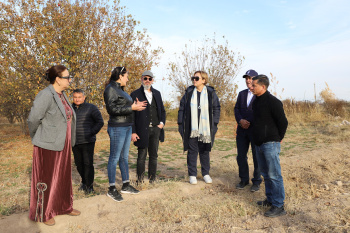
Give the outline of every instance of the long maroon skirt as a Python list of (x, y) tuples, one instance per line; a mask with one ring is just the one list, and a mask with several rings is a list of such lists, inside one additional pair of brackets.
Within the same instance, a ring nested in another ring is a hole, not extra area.
[(72, 213), (73, 207), (73, 195), (72, 188), (71, 165), (71, 125), (69, 120), (67, 127), (67, 131), (64, 149), (61, 151), (52, 151), (34, 146), (33, 156), (31, 190), (29, 219), (35, 221), (45, 222), (57, 215)]

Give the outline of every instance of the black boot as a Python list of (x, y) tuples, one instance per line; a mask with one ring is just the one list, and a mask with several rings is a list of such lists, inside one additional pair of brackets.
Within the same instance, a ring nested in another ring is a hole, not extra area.
[(285, 206), (279, 207), (272, 206), (270, 210), (266, 212), (265, 212), (264, 216), (269, 217), (276, 217), (281, 216), (286, 214), (286, 210), (285, 212), (284, 207)]

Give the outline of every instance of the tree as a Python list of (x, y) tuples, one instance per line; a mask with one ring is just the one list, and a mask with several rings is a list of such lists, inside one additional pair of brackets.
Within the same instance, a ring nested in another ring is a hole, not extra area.
[(136, 26), (140, 23), (125, 13), (125, 7), (120, 6), (120, 0), (115, 0), (111, 6), (104, 0), (88, 0), (71, 2), (70, 0), (9, 0), (0, 3), (0, 41), (1, 45), (0, 52), (0, 105), (2, 114), (11, 113), (17, 121), (21, 122), (26, 131), (26, 121), (33, 101), (37, 93), (49, 84), (43, 78), (46, 70), (53, 65), (58, 64), (66, 65), (74, 79), (70, 89), (79, 88), (85, 89), (89, 101), (99, 106), (103, 106), (103, 90), (113, 68), (117, 66), (126, 66), (129, 72), (129, 89), (134, 90), (139, 84), (139, 78), (142, 72), (156, 64), (163, 49), (150, 50), (150, 39), (145, 30), (137, 31)]
[(184, 49), (180, 55), (175, 54), (175, 61), (170, 62), (168, 66), (168, 76), (171, 83), (179, 97), (183, 95), (188, 86), (192, 85), (190, 78), (194, 73), (196, 71), (201, 70), (207, 72), (209, 77), (209, 85), (214, 87), (222, 105), (231, 104), (236, 99), (237, 85), (234, 81), (244, 60), (243, 56), (229, 49), (228, 41), (226, 40), (223, 45), (217, 43), (214, 34), (214, 38), (210, 39), (206, 37), (204, 39), (201, 46), (197, 46), (198, 42), (192, 42), (191, 40), (189, 45), (186, 44)]

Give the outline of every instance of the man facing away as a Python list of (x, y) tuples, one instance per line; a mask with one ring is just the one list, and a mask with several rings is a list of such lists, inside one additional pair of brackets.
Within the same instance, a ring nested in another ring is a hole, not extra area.
[(264, 178), (266, 198), (264, 201), (258, 201), (257, 204), (261, 206), (272, 206), (264, 215), (268, 217), (275, 217), (285, 215), (284, 204), (285, 194), (283, 180), (281, 173), (281, 169), (279, 157), (280, 151), (280, 143), (284, 137), (287, 129), (288, 123), (287, 119), (285, 115), (282, 102), (272, 95), (267, 90), (269, 83), (268, 77), (264, 75), (259, 75), (253, 78), (253, 92), (257, 99), (253, 103), (253, 114), (254, 116), (253, 127), (255, 148), (260, 170)]
[(240, 92), (239, 93), (236, 104), (234, 109), (235, 115), (236, 120), (238, 124), (237, 131), (236, 142), (238, 155), (237, 156), (237, 162), (239, 170), (239, 176), (241, 180), (236, 186), (237, 189), (242, 189), (249, 184), (249, 170), (247, 153), (249, 148), (249, 143), (251, 146), (253, 158), (254, 168), (251, 190), (253, 192), (259, 191), (262, 180), (260, 172), (256, 155), (253, 137), (253, 132), (251, 124), (253, 120), (253, 114), (252, 105), (255, 99), (255, 95), (251, 92), (252, 86), (252, 78), (258, 75), (256, 71), (251, 69), (247, 71), (243, 77), (245, 80), (248, 89), (246, 89)]
[(149, 156), (148, 171), (148, 178), (150, 183), (154, 182), (156, 178), (158, 151), (159, 141), (164, 142), (164, 129), (163, 129), (166, 119), (166, 115), (162, 99), (160, 92), (152, 87), (154, 76), (151, 71), (146, 71), (142, 73), (141, 80), (141, 87), (130, 94), (134, 101), (138, 100), (143, 101), (147, 100), (148, 103), (146, 109), (142, 111), (134, 111), (134, 122), (132, 130), (132, 140), (137, 148), (138, 146), (137, 171), (137, 180), (138, 184), (142, 183), (144, 179), (145, 169), (145, 163), (148, 151)]
[(84, 91), (80, 89), (73, 90), (73, 108), (76, 114), (77, 119), (76, 124), (76, 144), (72, 149), (74, 156), (75, 164), (80, 175), (82, 180), (79, 190), (83, 190), (87, 194), (93, 192), (94, 171), (93, 160), (94, 150), (96, 138), (96, 134), (100, 131), (104, 124), (104, 122), (101, 113), (95, 105), (85, 102), (85, 98)]

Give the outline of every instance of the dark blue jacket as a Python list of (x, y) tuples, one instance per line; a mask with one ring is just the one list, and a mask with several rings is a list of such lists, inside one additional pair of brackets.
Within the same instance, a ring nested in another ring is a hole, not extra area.
[(244, 91), (239, 92), (236, 104), (235, 105), (234, 111), (236, 120), (238, 124), (237, 130), (237, 134), (238, 133), (247, 129), (243, 129), (239, 124), (240, 120), (243, 119), (244, 119), (250, 122), (251, 124), (249, 128), (248, 129), (249, 131), (252, 127), (252, 123), (254, 119), (252, 105), (256, 97), (255, 94), (253, 97), (248, 107), (247, 104), (248, 89), (242, 90)]
[[(191, 109), (190, 104), (192, 95), (195, 88), (192, 84), (192, 86), (188, 87), (185, 93), (180, 102), (180, 105), (178, 113), (178, 118), (179, 132), (182, 137), (183, 141), (184, 151), (187, 151), (188, 149), (189, 138), (191, 133)], [(207, 86), (208, 96), (209, 109), (210, 127), (211, 139), (211, 143), (207, 143), (205, 150), (210, 152), (214, 143), (215, 135), (217, 131), (217, 125), (220, 119), (220, 104), (219, 99), (213, 87)]]
[[(149, 125), (149, 118), (148, 120), (150, 107), (151, 106), (147, 105), (146, 109), (142, 111), (133, 111), (134, 117), (133, 116), (134, 123), (132, 129), (132, 133), (135, 133), (141, 138), (135, 142), (134, 141), (134, 145), (140, 148), (147, 148), (149, 141), (148, 131)], [(151, 88), (152, 94), (156, 102), (157, 106), (158, 117), (159, 121), (165, 124), (166, 118), (166, 114), (160, 92), (152, 87)], [(143, 86), (131, 93), (132, 98), (135, 102), (137, 97), (139, 101), (148, 101), (145, 95)], [(159, 141), (164, 142), (164, 129), (161, 129)]]
[(85, 103), (81, 104), (77, 109), (77, 106), (73, 103), (72, 105), (74, 110), (76, 114), (76, 141), (75, 145), (83, 144), (86, 143), (95, 142), (96, 140), (96, 134), (100, 131), (104, 124), (104, 122), (102, 116), (100, 112), (96, 106), (92, 104), (84, 102)]

